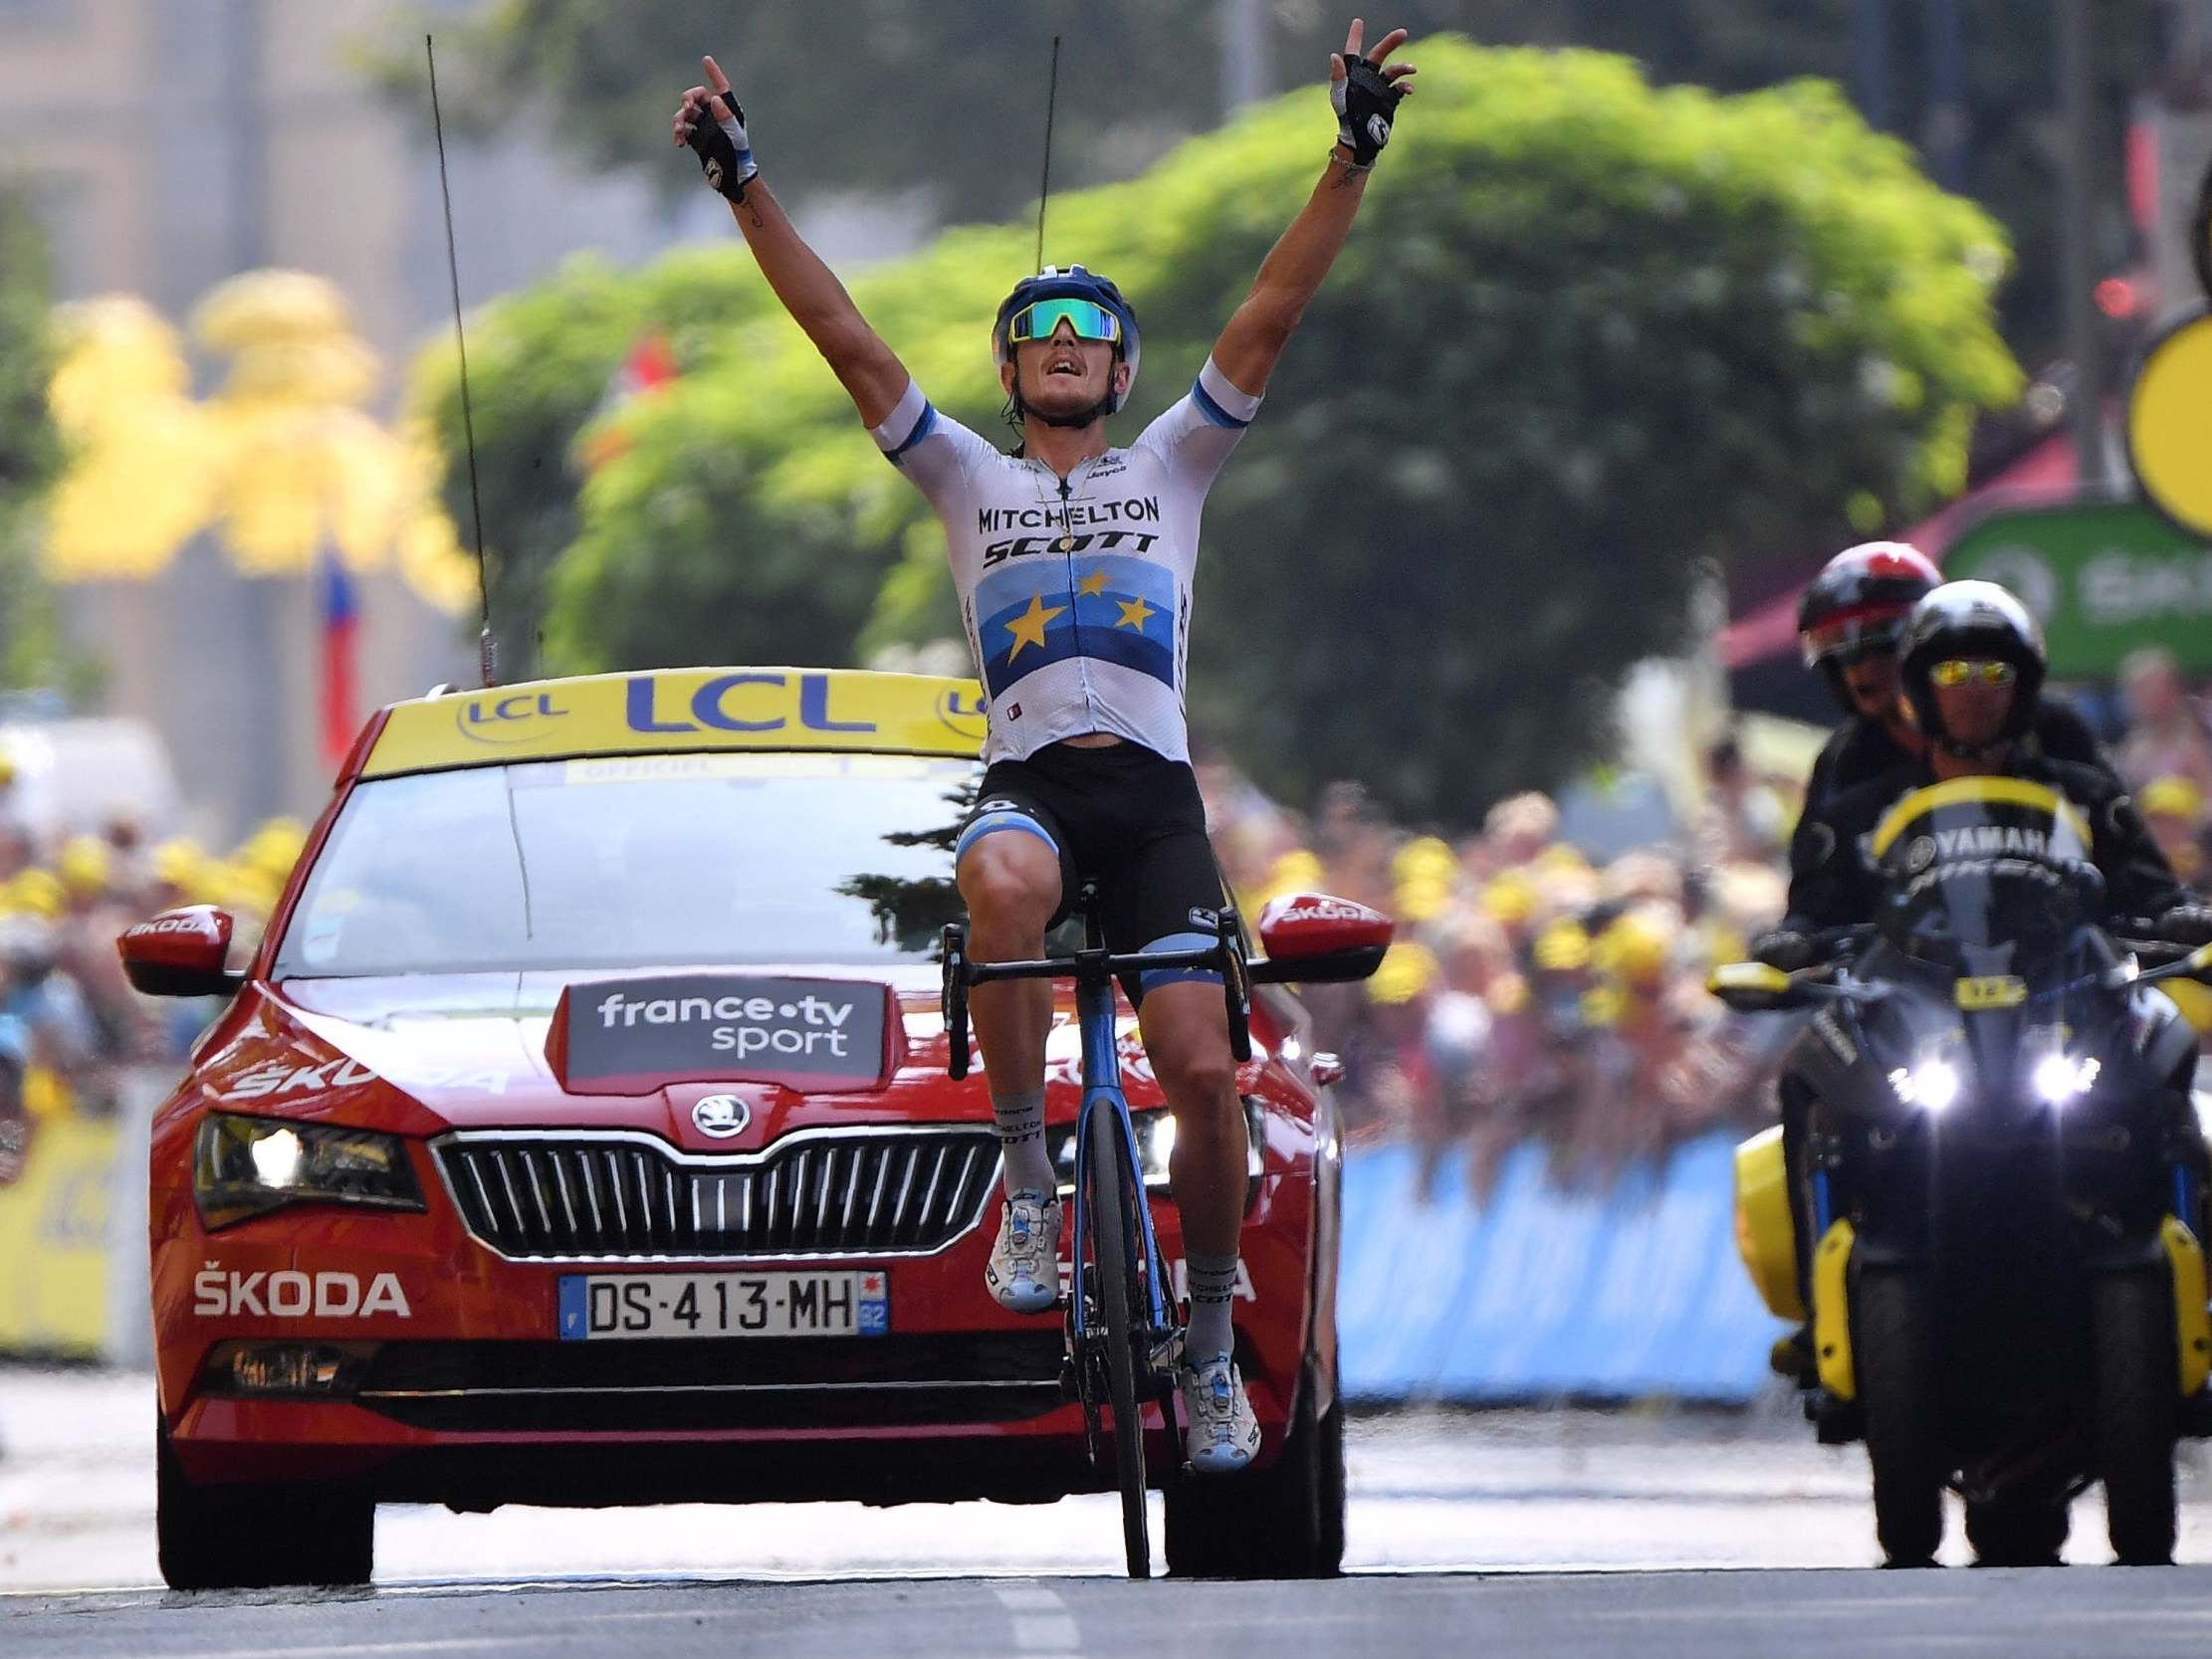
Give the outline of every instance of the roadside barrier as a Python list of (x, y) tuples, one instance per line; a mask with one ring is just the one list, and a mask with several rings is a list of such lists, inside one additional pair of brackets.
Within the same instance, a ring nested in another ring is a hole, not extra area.
[(1489, 1404), (1661, 1396), (1712, 1402), (1745, 1402), (1770, 1384), (1767, 1355), (1783, 1327), (1762, 1307), (1735, 1251), (1731, 1134), (1686, 1141), (1659, 1165), (1634, 1164), (1608, 1185), (1568, 1190), (1552, 1181), (1545, 1148), (1524, 1142), (1504, 1153), (1486, 1197), (1474, 1199), (1463, 1153), (1445, 1154), (1423, 1189), (1417, 1149), (1394, 1144), (1347, 1151), (1343, 1175), (1343, 1233), (1339, 1305), (1340, 1368), (1347, 1396), (1359, 1401)]
[[(1553, 1183), (1544, 1148), (1527, 1142), (1505, 1152), (1486, 1198), (1472, 1198), (1464, 1154), (1445, 1154), (1423, 1189), (1417, 1149), (1396, 1143), (1347, 1151), (1344, 1167), (1339, 1323), (1342, 1376), (1348, 1396), (1368, 1402), (1447, 1401), (1474, 1404), (1660, 1396), (1715, 1402), (1745, 1401), (1767, 1385), (1767, 1350), (1782, 1328), (1761, 1306), (1733, 1248), (1732, 1136), (1718, 1134), (1682, 1144), (1660, 1165), (1634, 1165), (1608, 1185), (1576, 1191)], [(173, 1070), (148, 1068), (124, 1077), (116, 1118), (47, 1123), (33, 1143), (23, 1180), (0, 1192), (0, 1354), (61, 1355), (142, 1368), (152, 1362), (145, 1235), (146, 1148), (152, 1112), (175, 1082)]]
[(147, 1144), (152, 1112), (175, 1082), (173, 1068), (129, 1071), (119, 1080), (116, 1116), (103, 1119), (66, 1118), (41, 1124), (31, 1143), (23, 1177), (0, 1191), (0, 1353), (102, 1360), (118, 1366), (150, 1366), (151, 1353), (146, 1217)]

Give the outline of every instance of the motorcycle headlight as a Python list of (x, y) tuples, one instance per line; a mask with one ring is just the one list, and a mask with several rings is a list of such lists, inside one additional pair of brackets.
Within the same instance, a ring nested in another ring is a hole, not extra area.
[(2049, 1055), (2037, 1063), (2031, 1078), (2038, 1097), (2050, 1105), (2063, 1106), (2091, 1090), (2101, 1070), (2101, 1061), (2095, 1058), (2077, 1058), (2062, 1053)]
[(1888, 1073), (1888, 1079), (1900, 1101), (1920, 1108), (1932, 1114), (1939, 1114), (1947, 1110), (1957, 1098), (1961, 1082), (1957, 1069), (1945, 1060), (1932, 1059), (1921, 1061), (1909, 1069), (1898, 1068)]
[(292, 1203), (325, 1202), (418, 1211), (425, 1207), (403, 1143), (398, 1138), (351, 1128), (213, 1113), (201, 1122), (195, 1142), (194, 1195), (204, 1223), (212, 1231)]
[[(1148, 1189), (1165, 1190), (1170, 1182), (1170, 1164), (1177, 1129), (1174, 1114), (1169, 1110), (1136, 1111), (1131, 1114), (1144, 1183)], [(1074, 1193), (1075, 1128), (1071, 1125), (1053, 1132), (1052, 1158), (1062, 1199)], [(1247, 1123), (1247, 1178), (1256, 1179), (1262, 1172), (1261, 1148), (1263, 1134), (1258, 1106), (1248, 1097), (1243, 1102)]]

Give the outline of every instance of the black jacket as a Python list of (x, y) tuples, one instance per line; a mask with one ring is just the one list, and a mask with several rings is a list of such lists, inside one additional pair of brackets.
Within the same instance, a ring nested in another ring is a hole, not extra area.
[[(1802, 812), (1793, 832), (1790, 850), (1791, 888), (1785, 930), (1802, 932), (1800, 892), (1808, 871), (1820, 869), (1833, 847), (1851, 845), (1851, 840), (1835, 817), (1836, 802), (1847, 793), (1920, 763), (1898, 744), (1883, 722), (1862, 717), (1842, 724), (1821, 750), (1809, 776)], [(2072, 763), (2097, 770), (2115, 791), (2121, 787), (2089, 726), (2067, 705), (2047, 699), (2040, 704), (2033, 731), (2021, 748), (2027, 757)], [(1905, 785), (1890, 793), (1889, 800), (1913, 785)]]
[[(1790, 905), (1783, 929), (1805, 933), (1872, 921), (1884, 887), (1866, 850), (1866, 843), (1888, 808), (1907, 792), (1936, 781), (1926, 762), (1914, 760), (1831, 797), (1812, 836), (1801, 833), (1793, 842)], [(2108, 770), (2028, 754), (2004, 769), (2004, 774), (2051, 785), (2082, 808), (2092, 827), (2094, 861), (2105, 879), (2107, 918), (2154, 920), (2188, 900), (2134, 808), (2128, 792)]]
[[(1861, 717), (1846, 722), (1836, 729), (1817, 757), (1807, 784), (1804, 820), (1813, 818), (1830, 797), (1895, 770), (1915, 758), (1896, 743), (1885, 722)], [(2087, 723), (2067, 704), (2047, 699), (2040, 703), (2032, 736), (2043, 757), (2111, 771), (2101, 748)]]

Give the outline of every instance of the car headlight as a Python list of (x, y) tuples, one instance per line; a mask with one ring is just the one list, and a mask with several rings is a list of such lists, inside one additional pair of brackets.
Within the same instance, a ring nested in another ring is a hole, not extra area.
[(1910, 1069), (1898, 1068), (1888, 1073), (1888, 1079), (1901, 1102), (1917, 1106), (1933, 1114), (1941, 1114), (1953, 1104), (1960, 1090), (1960, 1077), (1955, 1067), (1943, 1060), (1922, 1060)]
[(295, 1202), (326, 1202), (419, 1211), (425, 1207), (404, 1143), (396, 1137), (345, 1127), (211, 1113), (200, 1125), (195, 1143), (194, 1194), (205, 1226), (215, 1230)]
[(2063, 1106), (2091, 1090), (2101, 1071), (2101, 1061), (2095, 1058), (2078, 1058), (2061, 1053), (2047, 1056), (2037, 1063), (2031, 1078), (2038, 1097), (2050, 1105)]
[[(1143, 1180), (1148, 1189), (1165, 1190), (1170, 1182), (1170, 1162), (1178, 1129), (1173, 1112), (1165, 1109), (1131, 1113)], [(1053, 1133), (1052, 1158), (1061, 1198), (1069, 1197), (1074, 1190), (1075, 1129), (1072, 1124)], [(1258, 1104), (1247, 1096), (1243, 1101), (1247, 1124), (1247, 1178), (1256, 1179), (1263, 1171), (1261, 1152), (1263, 1131)]]

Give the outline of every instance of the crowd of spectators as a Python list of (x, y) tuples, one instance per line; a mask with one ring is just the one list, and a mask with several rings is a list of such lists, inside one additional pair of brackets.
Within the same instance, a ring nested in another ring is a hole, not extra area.
[(211, 1011), (203, 1005), (153, 1001), (133, 991), (123, 975), (114, 939), (130, 924), (173, 906), (213, 902), (234, 913), (242, 937), (251, 938), (272, 908), (304, 842), (304, 828), (292, 820), (272, 820), (226, 858), (185, 839), (149, 843), (133, 821), (117, 817), (97, 834), (40, 837), (13, 804), (15, 768), (0, 751), (0, 1185), (12, 1176), (40, 1123), (71, 1115), (104, 1116), (114, 1111), (118, 1076), (127, 1066), (178, 1061)]
[[(1410, 1139), (1436, 1156), (1460, 1144), (1478, 1187), (1491, 1177), (1503, 1149), (1528, 1139), (1549, 1146), (1555, 1175), (1567, 1184), (1602, 1181), (1627, 1163), (1710, 1129), (1751, 1130), (1773, 1119), (1773, 1082), (1790, 1023), (1730, 1013), (1702, 990), (1710, 965), (1734, 958), (1783, 912), (1787, 847), (1804, 779), (1758, 774), (1726, 739), (1706, 754), (1704, 799), (1662, 843), (1597, 862), (1560, 835), (1560, 810), (1545, 794), (1521, 793), (1494, 805), (1479, 832), (1448, 840), (1392, 822), (1357, 783), (1331, 785), (1308, 816), (1276, 805), (1220, 761), (1200, 767), (1217, 851), (1247, 919), (1278, 895), (1312, 888), (1366, 903), (1397, 918), (1399, 942), (1366, 985), (1312, 988), (1317, 1044), (1348, 1061), (1342, 1101), (1353, 1137)], [(2212, 880), (2212, 712), (2186, 689), (2170, 655), (2148, 650), (2130, 659), (2101, 709), (2111, 756), (2178, 877), (2202, 891)]]

